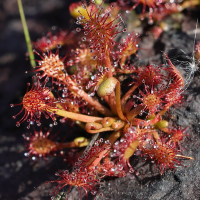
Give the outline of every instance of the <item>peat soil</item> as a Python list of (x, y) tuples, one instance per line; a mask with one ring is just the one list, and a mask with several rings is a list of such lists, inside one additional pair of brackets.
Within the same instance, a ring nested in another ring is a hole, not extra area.
[[(31, 81), (31, 73), (25, 74), (24, 71), (31, 71), (29, 60), (26, 59), (26, 46), (16, 0), (4, 0), (0, 2), (0, 199), (5, 200), (50, 200), (49, 194), (56, 185), (44, 183), (47, 181), (56, 179), (54, 173), (59, 169), (65, 169), (68, 165), (62, 162), (62, 158), (51, 158), (46, 165), (44, 161), (38, 162), (34, 162), (24, 156), (24, 141), (22, 134), (33, 131), (33, 129), (26, 130), (27, 123), (23, 123), (20, 127), (16, 127), (16, 120), (11, 118), (21, 110), (20, 105), (10, 109), (10, 103), (17, 103), (21, 102), (27, 87), (26, 83)], [(140, 176), (132, 176), (121, 178), (106, 179), (99, 191), (103, 194), (103, 198), (97, 195), (96, 199), (119, 200), (180, 200), (200, 200), (200, 91), (199, 72), (196, 72), (190, 84), (184, 93), (185, 100), (181, 107), (171, 110), (169, 117), (175, 124), (184, 128), (188, 127), (187, 134), (181, 144), (182, 150), (185, 156), (193, 157), (193, 160), (182, 160), (183, 166), (178, 166), (175, 171), (168, 171), (161, 176), (157, 167), (152, 163), (138, 161), (135, 156), (132, 160), (132, 164), (136, 170), (140, 173)], [(163, 63), (161, 50), (170, 54), (169, 49), (173, 49), (171, 56), (179, 54), (181, 49), (187, 54), (192, 56), (194, 40), (194, 32), (196, 24), (196, 15), (191, 13), (198, 13), (199, 10), (188, 10), (182, 24), (181, 31), (169, 31), (162, 34), (159, 40), (155, 40), (147, 34), (141, 39), (140, 47), (149, 50), (138, 52), (142, 61), (147, 62)], [(68, 9), (70, 1), (62, 0), (23, 0), (23, 3), (31, 38), (34, 41), (44, 35), (49, 31), (60, 28), (74, 30), (71, 26), (74, 22), (70, 20)], [(52, 128), (56, 131), (70, 131), (70, 126), (60, 125)], [(69, 196), (70, 200), (79, 198), (78, 189), (72, 189)], [(85, 199), (83, 190), (81, 196)], [(88, 199), (94, 199), (90, 194)], [(197, 33), (197, 40), (200, 38)]]

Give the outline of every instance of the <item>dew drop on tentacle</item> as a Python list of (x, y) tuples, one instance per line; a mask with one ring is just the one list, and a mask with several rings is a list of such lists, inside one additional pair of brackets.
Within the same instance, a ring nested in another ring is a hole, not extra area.
[(93, 195), (96, 195), (97, 192), (95, 191), (91, 191), (92, 196)]
[(56, 44), (57, 48), (61, 48), (61, 44), (57, 44), (57, 46)]
[(119, 12), (118, 17), (121, 17), (122, 15), (122, 13), (120, 13)]
[(44, 116), (46, 117), (44, 118), (49, 119), (49, 116), (47, 115)]
[(33, 155), (32, 160), (36, 160), (36, 157), (34, 156)]
[(99, 142), (103, 142), (103, 138), (101, 138), (100, 137)]
[(149, 19), (148, 24), (151, 25), (154, 23), (152, 19)]
[(86, 8), (86, 7), (83, 3), (82, 6), (85, 10)]
[(81, 31), (81, 28), (76, 28), (76, 31), (79, 32)]
[(82, 41), (86, 41), (86, 37), (82, 37)]
[(115, 41), (112, 41), (111, 44), (111, 46), (114, 46), (115, 45)]
[(25, 157), (28, 157), (30, 154), (26, 152), (24, 154)]
[(97, 56), (93, 56), (92, 59), (95, 60), (97, 59)]
[(88, 31), (86, 31), (85, 30), (84, 35), (88, 35)]

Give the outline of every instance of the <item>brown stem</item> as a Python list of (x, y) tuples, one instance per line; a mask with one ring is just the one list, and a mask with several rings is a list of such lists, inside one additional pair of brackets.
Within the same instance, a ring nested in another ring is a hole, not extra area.
[(160, 130), (168, 134), (171, 134), (171, 131), (166, 127), (161, 129)]
[(132, 120), (131, 124), (136, 126), (140, 125), (139, 126), (141, 125), (142, 126), (147, 126), (152, 125), (160, 121), (161, 119), (160, 115), (158, 113), (155, 118), (151, 120), (146, 121), (141, 119), (135, 118)]
[(117, 116), (116, 105), (116, 101), (115, 94), (113, 91), (113, 93), (109, 95), (109, 105), (111, 109), (112, 113), (116, 114), (114, 115)]
[(102, 105), (97, 101), (92, 98), (93, 97), (88, 96), (88, 94), (83, 90), (79, 89), (75, 83), (74, 83), (68, 75), (66, 78), (64, 72), (62, 77), (61, 75), (59, 78), (65, 85), (67, 85), (70, 91), (75, 93), (76, 95), (80, 97), (102, 114), (106, 116), (113, 116), (113, 113), (108, 109)]
[(157, 131), (152, 131), (152, 134), (157, 143), (160, 144), (160, 137)]
[(100, 121), (104, 118), (90, 116), (77, 113), (71, 112), (61, 109), (58, 108), (56, 109), (52, 107), (53, 108), (49, 108), (48, 111), (49, 112), (50, 112), (63, 117), (68, 118), (79, 121), (87, 123), (90, 122), (92, 122)]
[(120, 89), (120, 83), (116, 78), (112, 77), (111, 77), (107, 79), (101, 83), (97, 91), (98, 96), (101, 97), (107, 96), (112, 94), (115, 88), (116, 90), (116, 104), (115, 108), (119, 117), (121, 118), (119, 119), (125, 120), (125, 118), (122, 111), (121, 107), (120, 94), (121, 90), (120, 92), (121, 87)]
[(103, 97), (107, 104), (108, 103), (109, 105), (109, 100), (108, 96), (105, 96)]
[(106, 127), (108, 128), (104, 128), (97, 130), (92, 130), (86, 131), (92, 134), (98, 133), (101, 132), (109, 131), (113, 131), (115, 130), (110, 127)]
[(198, 0), (187, 0), (189, 1), (185, 1), (181, 4), (181, 8), (183, 11), (183, 9), (193, 6), (200, 5), (200, 1)]
[(178, 154), (174, 156), (176, 157), (188, 159), (194, 159), (194, 158), (181, 155)]
[(126, 60), (126, 56), (124, 55), (122, 55), (120, 63), (120, 66), (123, 66), (124, 65)]
[(136, 85), (132, 86), (126, 94), (122, 97), (121, 102), (121, 106), (123, 111), (124, 111), (125, 105), (131, 94), (137, 89), (139, 85)]
[(57, 147), (58, 149), (71, 148), (84, 147), (88, 145), (89, 143), (87, 139), (83, 137), (79, 137), (74, 140), (74, 141), (66, 143), (57, 143)]
[(109, 136), (108, 140), (110, 141), (111, 145), (118, 139), (121, 135), (119, 131), (115, 132), (114, 132)]
[(112, 66), (111, 65), (109, 52), (110, 51), (106, 50), (106, 56), (105, 61), (106, 67), (110, 70), (107, 72), (107, 76), (108, 78), (113, 76), (112, 71)]
[(118, 115), (120, 118), (120, 119), (125, 120), (125, 118), (123, 114), (121, 105), (120, 94), (121, 90), (120, 86), (120, 82), (118, 80), (116, 87), (116, 107)]
[(128, 159), (133, 155), (139, 144), (139, 142), (137, 138), (136, 140), (135, 140), (131, 143), (129, 145), (126, 150), (124, 155), (124, 159), (128, 160), (126, 159)]
[(114, 129), (110, 127), (103, 127), (101, 124), (97, 123), (90, 123), (90, 122), (86, 124), (85, 129), (86, 131), (92, 134), (98, 133), (98, 132), (113, 131)]
[(140, 113), (144, 108), (146, 106), (139, 105), (138, 106), (134, 108), (128, 113), (127, 112), (126, 118), (127, 116), (128, 121), (132, 121), (134, 117), (136, 117), (139, 113), (140, 115)]
[(163, 109), (161, 112), (160, 110), (160, 114), (159, 112), (160, 116), (162, 116), (166, 113), (169, 108), (167, 109)]
[[(111, 109), (114, 114), (118, 114), (116, 112), (116, 103), (114, 91), (113, 93), (109, 95), (108, 99), (108, 103)], [(111, 77), (113, 76), (112, 71), (112, 67), (111, 65), (109, 52), (108, 50), (106, 53), (105, 63), (106, 61), (106, 66), (109, 70), (107, 73), (107, 78)]]

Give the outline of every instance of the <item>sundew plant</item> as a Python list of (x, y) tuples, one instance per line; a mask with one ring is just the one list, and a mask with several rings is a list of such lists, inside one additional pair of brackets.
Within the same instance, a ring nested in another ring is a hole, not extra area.
[[(32, 83), (27, 83), (27, 90), (20, 104), (11, 104), (11, 106), (21, 106), (21, 111), (12, 118), (16, 120), (16, 126), (26, 123), (28, 130), (32, 125), (36, 130), (28, 135), (23, 135), (26, 142), (26, 157), (43, 158), (48, 166), (48, 157), (62, 155), (64, 160), (72, 165), (72, 169), (58, 170), (55, 179), (47, 182), (56, 185), (50, 195), (52, 199), (57, 199), (62, 190), (67, 200), (72, 187), (78, 187), (80, 200), (84, 191), (87, 199), (89, 193), (94, 196), (99, 195), (103, 197), (103, 193), (99, 193), (98, 189), (105, 177), (111, 177), (140, 176), (139, 172), (132, 167), (131, 160), (135, 154), (140, 159), (149, 160), (156, 165), (161, 175), (168, 170), (176, 170), (177, 166), (184, 165), (184, 160), (194, 158), (182, 154), (181, 142), (184, 138), (187, 127), (180, 127), (170, 120), (170, 109), (182, 106), (184, 99), (184, 92), (191, 81), (178, 69), (175, 63), (165, 52), (162, 53), (166, 63), (160, 65), (150, 62), (145, 65), (140, 63), (141, 59), (138, 52), (149, 50), (140, 47), (141, 34), (145, 34), (144, 27), (148, 26), (153, 39), (158, 39), (163, 32), (168, 30), (167, 20), (170, 16), (176, 22), (176, 16), (189, 7), (199, 5), (199, 1), (192, 0), (188, 1), (154, 0), (125, 0), (111, 1), (92, 0), (72, 3), (69, 8), (69, 12), (74, 19), (74, 25), (72, 30), (60, 31), (56, 34), (49, 33), (47, 37), (43, 37), (31, 43), (27, 39), (27, 44), (34, 49), (29, 49), (29, 54), (34, 53), (36, 58), (36, 65), (33, 69), (34, 74)], [(74, 126), (79, 126), (84, 134), (80, 137), (74, 137), (72, 141), (57, 141), (52, 129), (42, 132), (44, 119), (51, 119), (50, 126), (67, 126), (67, 123), (71, 125), (70, 132), (73, 133)], [(193, 66), (191, 74), (198, 70), (200, 54), (200, 46), (198, 42), (194, 49), (192, 63), (186, 61), (189, 70)], [(63, 48), (66, 55), (59, 55)], [(70, 152), (71, 157), (64, 154)], [(37, 126), (42, 127), (37, 132)], [(86, 138), (84, 132), (89, 133)], [(32, 56), (31, 61), (35, 62)], [(140, 32), (135, 31), (139, 28)]]

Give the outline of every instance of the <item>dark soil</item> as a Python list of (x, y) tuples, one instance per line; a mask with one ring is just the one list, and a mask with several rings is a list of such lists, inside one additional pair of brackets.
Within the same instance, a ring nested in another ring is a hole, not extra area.
[[(62, 162), (62, 158), (51, 158), (46, 165), (44, 161), (33, 163), (24, 156), (24, 140), (21, 134), (33, 131), (27, 131), (25, 123), (16, 128), (16, 120), (11, 118), (21, 110), (20, 105), (10, 109), (10, 103), (20, 103), (26, 91), (26, 83), (31, 81), (31, 73), (25, 75), (24, 71), (31, 71), (29, 60), (26, 60), (26, 46), (16, 0), (4, 0), (0, 2), (0, 109), (0, 199), (5, 200), (50, 200), (49, 194), (55, 185), (45, 183), (46, 181), (55, 180), (55, 172), (59, 169), (64, 169), (68, 165)], [(97, 195), (96, 199), (121, 200), (188, 200), (196, 200), (200, 199), (200, 108), (200, 84), (198, 71), (196, 72), (193, 80), (185, 92), (185, 101), (181, 107), (171, 110), (170, 117), (178, 126), (189, 127), (187, 131), (187, 135), (181, 145), (184, 155), (195, 158), (192, 160), (186, 160), (182, 161), (183, 166), (178, 166), (175, 171), (168, 171), (161, 176), (158, 169), (154, 164), (146, 162), (138, 162), (137, 158), (133, 158), (132, 163), (134, 167), (140, 174), (140, 176), (136, 176), (112, 179), (108, 178), (99, 190), (105, 196), (101, 197)], [(148, 35), (143, 36), (140, 47), (148, 50), (142, 50), (138, 53), (142, 62), (146, 63), (152, 61), (159, 64), (163, 63), (161, 51), (163, 51), (170, 54), (169, 48), (175, 49), (171, 56), (180, 53), (180, 49), (191, 55), (193, 48), (194, 31), (196, 24), (197, 14), (200, 10), (195, 9), (187, 11), (181, 27), (182, 31), (169, 31), (162, 34), (159, 40), (154, 40)], [(23, 0), (23, 3), (31, 38), (34, 41), (53, 29), (68, 29), (74, 21), (69, 21), (70, 17), (68, 11), (70, 1), (62, 0)], [(78, 190), (74, 188), (69, 196), (70, 200), (75, 199), (79, 199)], [(55, 129), (55, 133), (61, 126), (61, 132), (64, 130), (70, 131), (70, 126), (58, 125)], [(200, 38), (197, 33), (197, 40)], [(70, 30), (74, 30), (72, 26)]]

